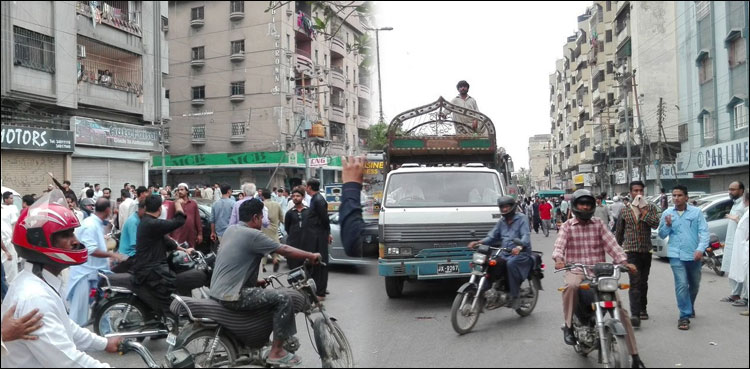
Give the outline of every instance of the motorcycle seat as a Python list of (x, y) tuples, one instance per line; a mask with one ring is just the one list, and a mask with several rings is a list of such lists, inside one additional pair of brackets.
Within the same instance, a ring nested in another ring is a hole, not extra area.
[[(113, 274), (108, 274), (107, 279), (109, 280), (109, 284), (113, 287), (117, 287), (126, 289), (133, 292), (133, 285), (131, 281), (131, 273), (115, 273)], [(100, 278), (99, 287), (107, 287), (107, 282), (104, 278)]]
[[(188, 297), (181, 297), (189, 309), (189, 313), (196, 318), (208, 318), (228, 329), (248, 346), (252, 348), (261, 348), (267, 344), (273, 328), (273, 313), (269, 308), (255, 311), (237, 311), (228, 309), (218, 301), (211, 299), (196, 299)], [(291, 297), (295, 314), (307, 309), (308, 303), (304, 295), (294, 290), (282, 290)], [(178, 300), (173, 300), (170, 307), (172, 313), (182, 316), (189, 314)]]

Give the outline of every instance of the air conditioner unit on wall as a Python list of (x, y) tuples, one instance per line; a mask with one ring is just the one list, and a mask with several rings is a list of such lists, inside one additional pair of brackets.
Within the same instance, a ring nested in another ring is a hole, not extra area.
[(77, 46), (77, 57), (80, 58), (86, 58), (86, 50), (85, 45), (80, 45), (79, 43)]

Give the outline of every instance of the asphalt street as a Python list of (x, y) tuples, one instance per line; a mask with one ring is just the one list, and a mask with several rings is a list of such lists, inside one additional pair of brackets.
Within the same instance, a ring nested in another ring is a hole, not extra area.
[[(467, 335), (459, 336), (452, 329), (449, 316), (452, 301), (462, 281), (405, 283), (404, 297), (390, 300), (385, 293), (383, 278), (378, 276), (375, 268), (333, 267), (329, 279), (330, 294), (325, 303), (327, 310), (335, 316), (350, 341), (357, 366), (364, 367), (597, 367), (595, 352), (585, 358), (576, 354), (572, 347), (564, 345), (560, 328), (562, 321), (561, 297), (557, 289), (561, 284), (562, 276), (552, 272), (551, 254), (555, 236), (554, 230), (548, 238), (532, 233), (532, 245), (535, 250), (542, 251), (547, 268), (542, 283), (544, 287), (535, 310), (530, 316), (522, 318), (509, 309), (502, 308), (482, 314), (474, 330)], [(676, 306), (672, 273), (668, 263), (655, 257), (651, 270), (648, 311), (650, 316), (635, 333), (642, 359), (648, 367), (749, 367), (748, 345), (750, 329), (747, 318), (738, 314), (743, 309), (718, 301), (729, 292), (727, 277), (720, 277), (704, 267), (696, 308), (697, 315), (688, 331), (677, 330), (678, 312)], [(297, 316), (298, 336), (303, 346), (298, 353), (303, 359), (302, 367), (320, 367), (321, 363), (312, 347), (303, 316)], [(94, 357), (120, 367), (145, 367), (142, 361), (134, 352), (121, 356), (95, 352)], [(166, 348), (165, 340), (147, 341), (143, 344), (158, 358), (163, 358)], [(627, 292), (621, 291), (620, 296), (627, 307)]]

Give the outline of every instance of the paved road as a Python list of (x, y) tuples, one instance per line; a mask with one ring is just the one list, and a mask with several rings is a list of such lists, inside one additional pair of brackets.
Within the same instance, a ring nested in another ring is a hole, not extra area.
[[(329, 287), (332, 293), (326, 302), (327, 310), (337, 317), (351, 343), (358, 367), (597, 367), (596, 355), (586, 358), (575, 355), (573, 348), (563, 345), (560, 327), (562, 320), (560, 296), (556, 289), (561, 283), (561, 275), (552, 273), (550, 257), (554, 240), (554, 231), (549, 238), (531, 233), (533, 249), (545, 252), (544, 260), (548, 265), (537, 308), (529, 317), (521, 318), (513, 311), (503, 308), (483, 314), (474, 330), (469, 334), (460, 337), (452, 330), (449, 315), (452, 301), (460, 282), (419, 282), (406, 284), (404, 298), (390, 299), (386, 296), (382, 277), (378, 277), (374, 268), (334, 268), (330, 275)], [(651, 319), (643, 323), (636, 335), (642, 358), (648, 367), (750, 367), (748, 352), (748, 319), (738, 314), (741, 309), (717, 301), (728, 292), (726, 277), (719, 277), (705, 268), (696, 307), (697, 315), (688, 331), (679, 331), (676, 326), (678, 319), (672, 275), (668, 263), (655, 258), (652, 267), (648, 309)], [(297, 318), (297, 324), (302, 347), (299, 353), (303, 358), (303, 367), (321, 367), (308, 338), (302, 316)], [(144, 367), (142, 362), (134, 353), (120, 357), (106, 354), (94, 355), (116, 366)], [(166, 345), (163, 340), (145, 343), (159, 357), (163, 357)], [(627, 293), (621, 293), (621, 298), (627, 303)]]

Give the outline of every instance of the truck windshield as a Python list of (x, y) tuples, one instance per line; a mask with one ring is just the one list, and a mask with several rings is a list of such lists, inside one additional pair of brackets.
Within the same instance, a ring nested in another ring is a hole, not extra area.
[(419, 173), (404, 173), (391, 175), (387, 187), (384, 202), (386, 207), (397, 208), (438, 207), (453, 207), (457, 206), (466, 207), (497, 206), (497, 199), (501, 194), (501, 189), (498, 177), (495, 173), (469, 172), (423, 172)]

